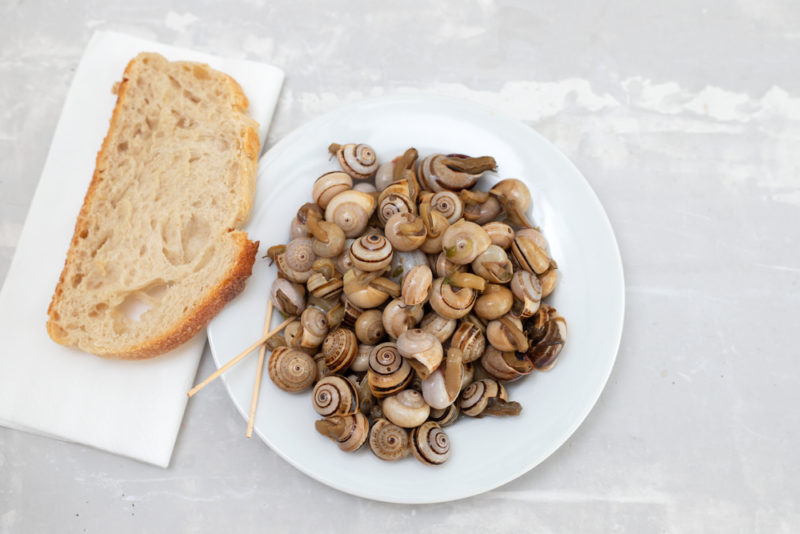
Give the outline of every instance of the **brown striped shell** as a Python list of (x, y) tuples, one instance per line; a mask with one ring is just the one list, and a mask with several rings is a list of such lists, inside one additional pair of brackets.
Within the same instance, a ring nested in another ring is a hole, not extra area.
[(367, 373), (369, 384), (374, 396), (378, 398), (386, 397), (404, 389), (412, 379), (413, 371), (407, 360), (400, 355), (395, 343), (388, 342), (375, 346), (372, 350), (369, 357), (369, 365)]
[(392, 244), (383, 236), (375, 233), (371, 233), (360, 237), (351, 244), (349, 253), (354, 267), (362, 271), (369, 272), (385, 269), (391, 262), (393, 254)]
[(321, 379), (315, 384), (312, 395), (312, 402), (314, 410), (319, 414), (325, 417), (335, 415), (343, 415), (355, 413), (359, 410), (358, 394), (354, 384), (346, 378), (342, 376), (332, 374)]
[(395, 461), (406, 457), (410, 452), (408, 432), (403, 428), (396, 425), (383, 418), (379, 418), (373, 424), (369, 434), (369, 446), (373, 453), (379, 458), (386, 461)]
[(465, 321), (462, 321), (454, 332), (450, 342), (451, 346), (460, 349), (463, 353), (463, 358), (465, 363), (476, 361), (482, 356), (486, 347), (486, 340), (484, 335), (480, 328), (473, 323)]
[(340, 449), (346, 452), (351, 452), (356, 450), (362, 446), (368, 438), (369, 432), (369, 423), (367, 418), (362, 412), (352, 414), (331, 416), (315, 422), (315, 428), (321, 434), (328, 437), (337, 443)]
[(428, 421), (411, 431), (411, 449), (415, 458), (424, 464), (429, 465), (438, 465), (443, 463), (449, 458), (450, 452), (450, 439), (438, 423), (432, 421)]
[(434, 311), (443, 317), (455, 319), (461, 318), (469, 313), (474, 305), (477, 297), (476, 291), (471, 288), (458, 288), (448, 283), (444, 283), (445, 278), (439, 278), (434, 281), (429, 302)]
[(343, 171), (355, 179), (361, 180), (370, 178), (378, 170), (378, 162), (375, 150), (367, 144), (361, 144), (350, 143), (343, 145), (332, 144), (329, 148), (329, 151), (336, 156)]
[(319, 207), (324, 210), (327, 206), (331, 199), (339, 193), (351, 189), (353, 185), (352, 178), (346, 173), (342, 171), (331, 171), (320, 176), (315, 182), (312, 191), (312, 197)]
[(304, 352), (287, 347), (277, 347), (271, 354), (267, 366), (268, 374), (273, 383), (282, 390), (293, 393), (308, 389), (314, 382), (317, 376), (317, 366), (312, 357)]
[(334, 374), (349, 367), (356, 355), (358, 342), (354, 333), (350, 330), (340, 327), (329, 333), (325, 338), (322, 345), (322, 351), (325, 356), (325, 362), (328, 367)]

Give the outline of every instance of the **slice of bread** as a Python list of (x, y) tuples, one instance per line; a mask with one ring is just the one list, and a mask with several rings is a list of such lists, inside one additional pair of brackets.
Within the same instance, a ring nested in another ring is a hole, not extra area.
[(65, 265), (48, 310), (47, 330), (53, 341), (101, 356), (132, 359), (153, 357), (173, 349), (198, 333), (224, 305), (242, 291), (251, 272), (258, 246), (239, 229), (251, 214), (260, 146), (256, 122), (247, 116), (248, 100), (234, 79), (203, 64), (168, 61), (156, 53), (142, 53), (130, 61), (117, 88), (118, 97), (108, 132), (97, 157), (95, 171), (76, 224)]

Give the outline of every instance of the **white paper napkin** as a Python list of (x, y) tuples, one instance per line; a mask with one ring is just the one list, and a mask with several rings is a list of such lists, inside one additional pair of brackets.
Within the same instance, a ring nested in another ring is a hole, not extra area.
[(186, 392), (192, 385), (207, 336), (203, 333), (171, 353), (145, 361), (109, 361), (60, 346), (50, 339), (45, 329), (46, 311), (63, 265), (76, 219), (94, 170), (95, 158), (108, 128), (116, 98), (111, 92), (113, 83), (120, 80), (127, 62), (141, 51), (156, 51), (171, 60), (201, 61), (236, 78), (250, 101), (250, 115), (260, 123), (260, 137), (263, 144), (285, 75), (273, 66), (240, 60), (230, 60), (115, 33), (97, 31), (91, 39), (71, 85), (11, 266), (0, 294), (0, 425), (80, 443), (165, 467), (169, 462), (187, 402)]

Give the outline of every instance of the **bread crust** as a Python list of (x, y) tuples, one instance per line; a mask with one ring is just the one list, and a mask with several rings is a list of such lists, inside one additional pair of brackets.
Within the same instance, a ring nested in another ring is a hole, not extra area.
[[(93, 353), (104, 358), (141, 359), (151, 358), (170, 351), (189, 340), (207, 325), (215, 315), (244, 289), (247, 278), (251, 275), (259, 243), (250, 241), (244, 231), (230, 228), (229, 233), (236, 241), (239, 252), (236, 260), (218, 285), (209, 291), (195, 308), (189, 311), (169, 330), (144, 343), (128, 347), (121, 351)], [(74, 231), (62, 270), (47, 312), (48, 318), (46, 325), (49, 336), (58, 344), (71, 345), (54, 315), (57, 302), (62, 298), (69, 266), (77, 261), (77, 244), (82, 233), (88, 230), (90, 213), (94, 198), (103, 179), (102, 162), (111, 150), (112, 134), (118, 126), (123, 106), (126, 100), (132, 70), (141, 57), (147, 55), (158, 56), (158, 54), (144, 52), (129, 61), (123, 73), (122, 81), (114, 86), (112, 92), (116, 92), (117, 98), (106, 135), (96, 158), (94, 172), (74, 227)], [(252, 209), (260, 143), (257, 133), (253, 127), (244, 127), (241, 132), (241, 173), (246, 174), (250, 185), (250, 196), (244, 210), (245, 218), (236, 221), (237, 227), (245, 223)], [(225, 74), (225, 79), (229, 82), (235, 108), (246, 116), (248, 100), (241, 87), (231, 76)], [(186, 63), (192, 65), (202, 65), (197, 63)]]

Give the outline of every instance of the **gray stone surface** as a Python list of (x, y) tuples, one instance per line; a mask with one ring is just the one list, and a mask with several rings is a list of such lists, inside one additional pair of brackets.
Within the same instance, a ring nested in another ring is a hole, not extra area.
[[(244, 424), (218, 382), (191, 401), (169, 470), (164, 470), (79, 446), (0, 428), (0, 532), (218, 532), (222, 530), (440, 532), (797, 532), (800, 528), (800, 366), (794, 334), (800, 314), (800, 86), (800, 7), (793, 1), (557, 2), (494, 1), (381, 3), (364, 1), (306, 2), (252, 0), (241, 4), (204, 2), (70, 2), (6, 0), (0, 4), (0, 281), (6, 275), (72, 74), (94, 29), (113, 29), (221, 55), (267, 61), (286, 70), (287, 79), (269, 139), (269, 145), (314, 116), (364, 96), (419, 91), (464, 97), (493, 106), (526, 122), (550, 139), (577, 164), (599, 195), (616, 230), (626, 270), (628, 313), (617, 365), (597, 406), (568, 443), (533, 471), (496, 491), (460, 502), (427, 506), (401, 506), (371, 502), (333, 491), (291, 468), (259, 441), (244, 439)], [(206, 353), (199, 374), (210, 374), (213, 362)]]

